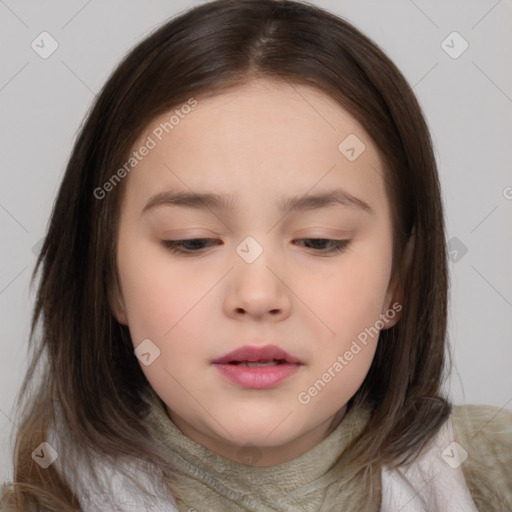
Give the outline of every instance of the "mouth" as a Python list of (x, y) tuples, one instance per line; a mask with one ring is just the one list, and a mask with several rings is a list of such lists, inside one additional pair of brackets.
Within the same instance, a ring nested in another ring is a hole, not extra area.
[(251, 345), (245, 345), (223, 356), (212, 361), (213, 364), (227, 364), (249, 366), (274, 366), (284, 364), (303, 364), (299, 359), (291, 355), (276, 345), (257, 346)]
[(302, 366), (297, 363), (293, 363), (273, 361), (263, 361), (253, 362), (243, 361), (241, 362), (215, 363), (213, 366), (216, 368), (221, 376), (239, 387), (254, 389), (264, 389), (276, 387), (280, 383), (297, 372)]
[(268, 345), (263, 347), (246, 345), (211, 362), (213, 366), (217, 369), (222, 377), (242, 388), (261, 389), (272, 388), (297, 372), (304, 365), (300, 360), (274, 345)]
[(227, 364), (239, 366), (254, 367), (271, 366), (275, 366), (288, 363), (288, 361), (282, 359), (278, 360), (273, 359), (269, 361), (262, 360), (264, 361), (229, 361)]

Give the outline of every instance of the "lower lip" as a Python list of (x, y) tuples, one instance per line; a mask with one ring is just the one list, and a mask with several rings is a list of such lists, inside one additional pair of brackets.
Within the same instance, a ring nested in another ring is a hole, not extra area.
[(224, 364), (214, 363), (214, 365), (221, 373), (225, 377), (236, 384), (240, 385), (247, 388), (259, 389), (263, 389), (272, 387), (298, 371), (300, 364), (285, 363), (271, 366), (253, 366), (253, 367), (230, 364)]

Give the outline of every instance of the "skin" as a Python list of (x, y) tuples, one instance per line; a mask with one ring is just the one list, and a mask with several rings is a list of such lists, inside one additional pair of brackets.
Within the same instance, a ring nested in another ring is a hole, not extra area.
[[(110, 303), (117, 321), (128, 326), (135, 349), (144, 339), (150, 339), (162, 352), (149, 366), (140, 365), (151, 385), (167, 406), (168, 416), (188, 438), (231, 460), (240, 462), (239, 449), (250, 443), (258, 453), (253, 465), (272, 466), (295, 458), (315, 447), (343, 420), (348, 400), (355, 394), (367, 374), (377, 347), (378, 336), (369, 339), (368, 344), (307, 404), (299, 403), (297, 394), (308, 390), (350, 347), (357, 335), (374, 324), (397, 299), (390, 273), (393, 249), (391, 211), (384, 187), (382, 164), (376, 147), (359, 123), (331, 98), (313, 88), (255, 79), (246, 85), (211, 98), (197, 98), (199, 103), (126, 177), (117, 250), (118, 272), (121, 290)], [(245, 389), (225, 379), (210, 361), (246, 344), (276, 344), (303, 362), (300, 370), (271, 389)], [(171, 188), (187, 191), (229, 193), (238, 198), (234, 211), (226, 212), (161, 205), (140, 214), (151, 196)], [(340, 187), (371, 205), (374, 214), (341, 204), (317, 210), (280, 214), (276, 202), (280, 198), (324, 191)], [(203, 248), (188, 256), (172, 253), (161, 240), (210, 238), (215, 241), (202, 246), (186, 245), (187, 249)], [(337, 149), (340, 143), (353, 132), (367, 147), (353, 163)], [(264, 250), (250, 265), (235, 250), (248, 235), (254, 237)], [(351, 240), (342, 252), (326, 253), (331, 244), (313, 245), (304, 240), (313, 238)], [(157, 125), (170, 117), (166, 114), (154, 120), (133, 147), (138, 149)], [(401, 316), (397, 314), (384, 328), (393, 326)]]

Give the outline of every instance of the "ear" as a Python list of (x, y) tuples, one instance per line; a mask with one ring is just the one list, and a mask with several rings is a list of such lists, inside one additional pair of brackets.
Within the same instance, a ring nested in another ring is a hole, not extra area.
[(123, 297), (116, 282), (109, 290), (108, 299), (110, 308), (113, 315), (119, 323), (127, 326), (128, 322)]
[[(386, 296), (385, 307), (382, 313), (388, 317), (384, 330), (394, 326), (401, 319), (401, 311), (403, 310), (404, 288), (404, 281), (408, 270), (411, 266), (415, 243), (415, 231), (413, 226), (411, 234), (404, 250), (403, 261), (401, 268), (397, 269), (388, 289)], [(393, 312), (388, 315), (386, 315), (386, 312)]]

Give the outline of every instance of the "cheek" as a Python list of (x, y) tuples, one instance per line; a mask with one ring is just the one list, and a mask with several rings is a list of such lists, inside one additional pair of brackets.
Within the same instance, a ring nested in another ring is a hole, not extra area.
[(379, 320), (387, 288), (388, 276), (388, 265), (379, 264), (375, 258), (371, 261), (357, 258), (357, 263), (346, 260), (347, 266), (345, 271), (341, 270), (325, 282), (321, 289), (322, 299), (315, 302), (310, 308), (317, 312), (323, 323), (318, 323), (318, 318), (312, 318), (312, 331), (317, 333), (314, 363), (302, 397), (320, 411), (330, 411), (333, 404), (345, 404), (357, 391), (366, 377), (373, 360), (377, 346), (380, 330), (376, 328), (376, 322)]
[(187, 361), (197, 361), (205, 357), (208, 348), (203, 346), (205, 341), (199, 318), (203, 318), (212, 304), (208, 300), (207, 293), (211, 285), (202, 281), (198, 273), (186, 274), (175, 266), (159, 262), (159, 258), (142, 260), (137, 257), (137, 251), (131, 251), (131, 257), (122, 259), (119, 271), (122, 282), (130, 334), (134, 349), (144, 340), (149, 339), (158, 349), (158, 357), (148, 365), (141, 364), (141, 368), (153, 388), (161, 396), (172, 396), (182, 390), (177, 382), (185, 382), (187, 377)]
[(315, 294), (309, 294), (314, 302), (310, 309), (314, 309), (336, 335), (331, 332), (331, 336), (356, 336), (361, 330), (374, 324), (381, 314), (388, 287), (391, 267), (391, 254), (387, 255), (383, 252), (360, 251), (345, 254), (340, 260), (340, 264), (319, 282), (315, 281)]
[(183, 273), (178, 265), (171, 265), (168, 257), (158, 248), (147, 251), (137, 250), (137, 246), (132, 246), (131, 250), (118, 259), (120, 280), (123, 284), (123, 294), (130, 331), (134, 345), (146, 338), (154, 339), (156, 343), (162, 343), (174, 336), (180, 330), (194, 328), (189, 319), (193, 316), (193, 311), (199, 300), (208, 290), (208, 283), (203, 283), (200, 278), (199, 273)]

